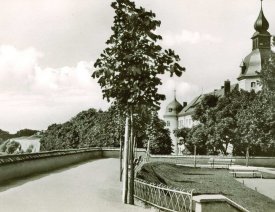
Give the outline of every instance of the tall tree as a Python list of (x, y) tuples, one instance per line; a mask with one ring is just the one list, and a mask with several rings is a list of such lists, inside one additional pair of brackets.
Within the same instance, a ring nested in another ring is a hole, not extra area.
[[(150, 153), (153, 154), (171, 154), (172, 150), (172, 142), (169, 129), (165, 128), (165, 122), (159, 119), (159, 118), (156, 112), (152, 114), (151, 119), (147, 124), (146, 135), (144, 142), (144, 146), (145, 146), (150, 149)], [(150, 146), (149, 147), (146, 145), (150, 144)]]
[(216, 116), (215, 115), (212, 110), (215, 106), (216, 107), (218, 100), (218, 96), (217, 96), (213, 94), (208, 94), (204, 96), (199, 104), (196, 106), (194, 114), (192, 116), (193, 119), (198, 121), (203, 124), (207, 122), (207, 120), (212, 119)]
[[(142, 7), (136, 7), (135, 3), (129, 0), (117, 0), (111, 4), (115, 11), (114, 24), (111, 29), (113, 33), (106, 43), (108, 46), (103, 52), (97, 60), (94, 65), (96, 69), (91, 77), (97, 78), (103, 93), (103, 97), (115, 104), (131, 118), (130, 125), (132, 127), (131, 132), (134, 133), (133, 126), (133, 112), (143, 104), (150, 108), (159, 108), (160, 101), (165, 99), (164, 95), (158, 93), (157, 86), (161, 85), (161, 80), (158, 74), (163, 74), (168, 70), (171, 75), (175, 74), (179, 77), (185, 69), (177, 63), (181, 59), (170, 49), (164, 50), (156, 43), (163, 38), (154, 31), (160, 26), (161, 22), (155, 19), (155, 14), (151, 11), (147, 11)], [(128, 203), (133, 204), (133, 177), (131, 177), (130, 198)], [(132, 152), (130, 150), (130, 161), (132, 167), (133, 163)], [(127, 198), (124, 196), (124, 202), (127, 203)], [(129, 155), (125, 152), (125, 156)], [(130, 137), (133, 138), (132, 134)]]

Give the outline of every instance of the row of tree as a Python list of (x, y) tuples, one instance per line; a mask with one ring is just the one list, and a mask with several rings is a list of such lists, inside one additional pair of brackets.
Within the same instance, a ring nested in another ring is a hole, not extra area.
[[(123, 133), (125, 122), (125, 116), (119, 116), (115, 108), (111, 107), (106, 111), (91, 109), (81, 112), (69, 121), (63, 124), (54, 124), (48, 127), (48, 129), (42, 134), (41, 143), (41, 151), (47, 151), (61, 149), (67, 149), (89, 147), (120, 147), (120, 141), (124, 139), (124, 135)], [(150, 149), (152, 154), (170, 154), (172, 150), (171, 145), (171, 141), (168, 130), (164, 128), (166, 124), (155, 115), (146, 110), (140, 110), (140, 113), (135, 122), (136, 138), (136, 146), (139, 147), (146, 148), (147, 146), (148, 140), (150, 140)]]
[(229, 144), (233, 145), (233, 155), (248, 155), (275, 156), (275, 70), (275, 59), (273, 55), (263, 68), (261, 75), (261, 80), (262, 90), (256, 93), (252, 90), (251, 92), (235, 89), (227, 95), (222, 97), (218, 97), (212, 94), (205, 95), (201, 102), (198, 104), (192, 117), (195, 120), (199, 121), (199, 124), (190, 129), (185, 128), (174, 131), (177, 137), (182, 137), (187, 148), (192, 152), (196, 145), (197, 154), (217, 154), (221, 153), (226, 154)]

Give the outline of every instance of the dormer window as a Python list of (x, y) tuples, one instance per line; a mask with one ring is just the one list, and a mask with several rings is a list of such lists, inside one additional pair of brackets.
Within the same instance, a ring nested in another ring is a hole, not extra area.
[(241, 73), (244, 74), (245, 74), (246, 66), (246, 64), (244, 62), (243, 60), (240, 66), (241, 68)]
[(169, 108), (169, 112), (172, 112), (173, 109), (171, 108)]

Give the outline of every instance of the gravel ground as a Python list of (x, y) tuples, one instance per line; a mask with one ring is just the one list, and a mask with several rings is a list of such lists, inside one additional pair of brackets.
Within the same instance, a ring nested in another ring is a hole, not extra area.
[(119, 159), (100, 159), (66, 169), (61, 170), (38, 177), (29, 178), (23, 183), (12, 183), (4, 188), (0, 188), (0, 211), (11, 212), (74, 212), (81, 212), (90, 211), (88, 212), (123, 211), (127, 212), (136, 211), (154, 211), (140, 207), (121, 204), (121, 184), (119, 181)]

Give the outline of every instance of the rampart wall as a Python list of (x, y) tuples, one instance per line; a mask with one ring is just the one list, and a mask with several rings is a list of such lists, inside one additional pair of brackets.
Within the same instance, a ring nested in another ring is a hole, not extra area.
[[(11, 155), (0, 156), (0, 184), (7, 181), (17, 178), (21, 178), (38, 174), (51, 171), (57, 169), (61, 168), (78, 163), (94, 159), (107, 158), (119, 158), (119, 149), (105, 148), (93, 148), (91, 149), (82, 149), (62, 150), (34, 153), (27, 154)], [(141, 155), (145, 155), (145, 151), (141, 149), (137, 151), (137, 156)]]

